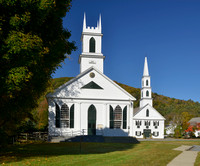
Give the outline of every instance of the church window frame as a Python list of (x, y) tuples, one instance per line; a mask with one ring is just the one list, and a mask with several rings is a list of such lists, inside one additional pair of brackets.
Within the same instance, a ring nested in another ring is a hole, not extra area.
[(91, 37), (89, 41), (89, 52), (94, 53), (95, 53), (95, 48), (96, 50), (95, 46), (96, 48), (96, 42), (94, 38), (95, 37)]
[(146, 117), (149, 117), (149, 109), (147, 109), (146, 112)]
[(136, 131), (135, 134), (137, 136), (141, 136), (141, 131)]
[(112, 106), (110, 106), (110, 128), (113, 129), (120, 129), (124, 126), (122, 126), (123, 117), (123, 113), (121, 108), (118, 104), (115, 108), (114, 110)]
[(69, 118), (69, 113), (70, 111), (68, 105), (64, 103), (61, 107), (60, 116), (60, 128), (69, 128), (70, 119)]
[(118, 105), (117, 105), (113, 113), (114, 113), (114, 128), (116, 129), (120, 129), (122, 124), (122, 110), (120, 106)]
[(159, 132), (153, 132), (153, 136), (156, 137), (160, 136), (159, 135)]
[(150, 124), (151, 124), (150, 121), (145, 121), (145, 124), (146, 128), (149, 128)]
[(146, 80), (146, 86), (149, 86), (149, 82), (150, 81)]
[(153, 125), (155, 128), (156, 129), (157, 129), (159, 125), (159, 121), (155, 121), (154, 120)]
[(142, 121), (140, 120), (141, 121), (138, 120), (134, 122), (137, 122), (135, 123), (138, 129), (139, 127), (140, 129), (141, 124), (142, 126)]
[(147, 89), (146, 93), (146, 97), (149, 97), (149, 91)]

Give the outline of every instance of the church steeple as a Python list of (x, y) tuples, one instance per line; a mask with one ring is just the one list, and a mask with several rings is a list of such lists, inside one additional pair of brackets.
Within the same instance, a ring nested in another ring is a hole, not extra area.
[(101, 24), (101, 14), (99, 15), (99, 19), (98, 28), (101, 33), (101, 27), (102, 29)]
[(151, 85), (150, 78), (149, 74), (148, 67), (147, 57), (145, 57), (144, 67), (142, 81), (141, 97), (140, 104), (140, 106), (141, 108), (148, 104), (152, 106), (153, 104), (152, 94)]
[(145, 57), (144, 68), (143, 72), (143, 76), (149, 76), (148, 65), (147, 61), (147, 57)]
[(82, 43), (82, 52), (80, 56), (79, 57), (80, 68), (80, 72), (82, 72), (86, 70), (92, 66), (94, 67), (103, 73), (103, 62), (105, 57), (103, 55), (101, 51), (102, 49), (102, 36), (103, 36), (102, 32), (101, 19), (101, 14), (99, 17), (99, 21), (97, 21), (97, 27), (92, 27), (86, 26), (86, 16), (84, 12), (83, 26), (83, 30), (81, 39)]
[(85, 31), (86, 27), (86, 16), (84, 12), (84, 14), (83, 27), (83, 33)]

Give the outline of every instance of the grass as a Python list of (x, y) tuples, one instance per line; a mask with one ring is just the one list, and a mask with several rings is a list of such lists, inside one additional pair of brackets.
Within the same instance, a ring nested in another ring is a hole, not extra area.
[(197, 158), (196, 157), (196, 161), (194, 165), (195, 166), (200, 166), (200, 153), (199, 151)]
[[(164, 166), (181, 152), (172, 150), (172, 149), (177, 147), (181, 145), (187, 145), (200, 144), (200, 143), (196, 142), (189, 141), (185, 142), (170, 142), (142, 142), (138, 144), (131, 144), (109, 143), (82, 143), (82, 150), (80, 154), (80, 143), (52, 143), (24, 144), (12, 146), (5, 148), (0, 150), (0, 164), (5, 165), (40, 165), (44, 166), (63, 165), (93, 165), (97, 166), (108, 165), (110, 166), (115, 165), (138, 165), (145, 165)], [(200, 153), (197, 158), (197, 162), (194, 164), (199, 165), (200, 161)]]

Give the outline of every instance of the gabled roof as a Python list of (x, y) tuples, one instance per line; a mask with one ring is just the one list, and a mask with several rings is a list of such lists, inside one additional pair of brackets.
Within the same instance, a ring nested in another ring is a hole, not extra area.
[(189, 121), (190, 125), (197, 125), (195, 124), (200, 123), (200, 117), (197, 117), (193, 118)]
[(50, 97), (55, 97), (54, 94), (59, 91), (66, 87), (67, 86), (68, 86), (77, 80), (93, 70), (94, 70), (103, 77), (107, 80), (117, 88), (125, 94), (131, 99), (129, 100), (135, 101), (136, 99), (126, 91), (122, 88), (109, 78), (100, 71), (96, 69), (96, 68), (92, 66), (92, 67), (89, 68), (83, 72), (76, 76), (76, 77), (65, 83), (59, 87), (52, 93), (47, 94), (46, 96), (47, 98)]
[(160, 116), (159, 120), (160, 119), (166, 120), (165, 119), (155, 108), (154, 109), (151, 105), (147, 104), (143, 107), (141, 109), (140, 107), (136, 108), (134, 108), (134, 111), (133, 118), (147, 107), (151, 107), (151, 109), (155, 111), (156, 113), (157, 111), (158, 116)]
[(141, 111), (145, 106), (141, 108), (140, 107), (134, 108), (134, 114), (132, 115), (135, 115)]

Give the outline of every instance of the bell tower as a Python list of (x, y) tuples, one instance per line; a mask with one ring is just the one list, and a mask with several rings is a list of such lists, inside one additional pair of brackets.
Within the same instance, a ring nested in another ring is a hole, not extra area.
[(82, 44), (82, 52), (80, 56), (79, 55), (80, 73), (86, 70), (92, 66), (93, 66), (97, 69), (103, 73), (103, 64), (105, 56), (104, 57), (101, 51), (102, 51), (102, 36), (103, 36), (102, 32), (101, 19), (101, 14), (99, 17), (99, 21), (97, 21), (97, 25), (96, 27), (92, 27), (86, 26), (86, 16), (84, 12), (83, 29), (81, 38)]
[(148, 104), (152, 106), (153, 105), (152, 92), (151, 88), (151, 84), (148, 68), (147, 57), (145, 57), (144, 68), (142, 80), (141, 98), (140, 103), (140, 108), (144, 107), (147, 103)]

